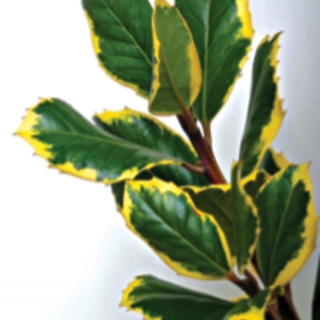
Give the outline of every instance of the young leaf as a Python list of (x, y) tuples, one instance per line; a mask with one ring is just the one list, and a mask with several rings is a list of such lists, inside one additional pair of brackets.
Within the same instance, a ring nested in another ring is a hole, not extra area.
[(254, 252), (260, 231), (257, 210), (252, 200), (245, 191), (243, 186), (239, 180), (239, 162), (233, 166), (232, 173), (232, 202), (233, 206), (234, 236), (238, 268), (240, 273), (243, 273), (251, 258)]
[(279, 153), (274, 150), (273, 148), (269, 148), (264, 155), (264, 156), (259, 167), (265, 170), (271, 175), (273, 175), (279, 171), (286, 168), (290, 165), (292, 164), (287, 160), (283, 154), (284, 153)]
[(203, 72), (202, 85), (202, 89), (196, 102), (193, 109), (196, 115), (201, 122), (208, 123), (213, 119), (226, 102), (239, 75), (243, 66), (250, 48), (253, 32), (247, 0), (176, 0), (176, 6), (186, 20), (191, 31), (198, 51)]
[(266, 151), (278, 132), (285, 114), (281, 105), (282, 103), (278, 91), (278, 80), (276, 75), (277, 57), (279, 34), (276, 34), (271, 40), (267, 37), (260, 43), (255, 57), (253, 69), (253, 76), (250, 101), (244, 133), (241, 143), (240, 154), (240, 158), (243, 162), (242, 169), (242, 176), (246, 176), (258, 167)]
[(285, 285), (298, 273), (305, 263), (314, 249), (316, 240), (318, 219), (314, 209), (311, 180), (308, 170), (308, 165), (291, 166), (279, 172), (268, 181), (259, 192), (256, 199), (256, 203), (261, 223), (261, 232), (257, 248), (257, 259), (262, 278), (266, 286), (273, 286), (273, 287)]
[(144, 275), (136, 278), (124, 291), (121, 306), (126, 307), (130, 310), (141, 313), (145, 319), (178, 320), (176, 319), (191, 320), (199, 319), (204, 320), (223, 320), (225, 315), (235, 304), (203, 293), (187, 289), (160, 279), (150, 275)]
[(270, 289), (265, 289), (257, 294), (256, 296), (249, 300), (242, 300), (233, 308), (227, 313), (223, 320), (265, 320), (265, 311), (270, 295)]
[[(185, 139), (158, 120), (148, 115), (126, 108), (120, 111), (106, 111), (102, 114), (96, 114), (94, 120), (101, 129), (120, 138), (150, 149), (154, 149), (180, 159), (187, 163), (194, 164), (199, 160), (193, 148)], [(208, 182), (204, 175), (193, 173), (181, 166), (166, 165), (156, 167), (151, 169), (153, 175), (167, 181), (172, 181), (178, 185), (194, 185), (201, 186), (208, 185)]]
[[(184, 189), (191, 197), (194, 203), (198, 209), (211, 215), (212, 215), (221, 227), (225, 234), (228, 242), (232, 257), (236, 258), (237, 253), (236, 232), (234, 213), (233, 196), (231, 184), (225, 185), (214, 185), (207, 187), (185, 187)], [(257, 171), (242, 180), (239, 187), (242, 193), (244, 188), (249, 195), (254, 198), (254, 196), (261, 186), (267, 181), (268, 177), (264, 171)]]
[(191, 197), (195, 205), (198, 209), (211, 215), (212, 215), (224, 232), (226, 236), (231, 253), (232, 257), (236, 256), (235, 246), (234, 229), (233, 213), (232, 198), (231, 185), (230, 184), (226, 185), (212, 185), (212, 186), (203, 188), (189, 187), (183, 188)]
[(186, 23), (176, 7), (172, 6), (164, 0), (156, 0), (155, 9), (153, 15), (153, 37), (155, 61), (153, 72), (154, 76), (149, 104), (149, 109), (152, 113), (164, 115), (169, 115), (181, 113), (183, 108), (190, 108), (200, 92), (202, 75), (199, 59), (191, 33)]
[(26, 117), (16, 133), (26, 139), (34, 148), (37, 154), (48, 160), (52, 166), (66, 172), (86, 179), (108, 183), (114, 183), (122, 180), (134, 178), (140, 172), (158, 165), (167, 164), (180, 164), (185, 161), (175, 156), (175, 153), (167, 153), (168, 149), (157, 149), (157, 145), (146, 147), (101, 130), (85, 119), (68, 104), (58, 99), (42, 99), (39, 104), (30, 109)]
[(129, 228), (143, 239), (151, 246), (164, 262), (177, 272), (182, 275), (200, 279), (217, 279), (226, 278), (231, 272), (230, 252), (223, 232), (212, 216), (206, 214), (196, 209), (190, 197), (179, 188), (172, 183), (167, 183), (158, 179), (154, 179), (150, 181), (127, 181), (124, 198), (124, 205), (122, 213)]
[(102, 67), (112, 78), (121, 83), (132, 88), (139, 94), (148, 98), (152, 79), (152, 42), (151, 21), (152, 9), (148, 0), (82, 0), (82, 4), (84, 8), (89, 21), (94, 48), (97, 56)]
[(319, 258), (318, 267), (316, 278), (316, 281), (314, 291), (312, 311), (313, 320), (320, 320), (320, 260)]

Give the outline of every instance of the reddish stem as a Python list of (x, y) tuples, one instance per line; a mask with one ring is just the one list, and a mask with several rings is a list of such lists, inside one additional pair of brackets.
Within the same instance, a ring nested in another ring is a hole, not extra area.
[(214, 155), (211, 149), (211, 147), (203, 137), (200, 131), (191, 115), (188, 111), (184, 110), (183, 115), (179, 115), (178, 119), (183, 129), (189, 138), (191, 142), (199, 156), (202, 162), (202, 164), (205, 170), (205, 174), (210, 182), (213, 184), (225, 184), (226, 181), (218, 165)]

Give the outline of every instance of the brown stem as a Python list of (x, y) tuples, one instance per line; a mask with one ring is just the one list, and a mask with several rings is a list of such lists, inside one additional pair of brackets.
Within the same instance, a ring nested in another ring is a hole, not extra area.
[(292, 295), (291, 284), (290, 282), (284, 287), (285, 291), (285, 293), (289, 296), (287, 297), (291, 297), (289, 298), (292, 299)]
[[(232, 273), (229, 277), (228, 279), (240, 288), (245, 292), (251, 297), (254, 297), (260, 290), (258, 283), (254, 276), (251, 274), (249, 270), (245, 270), (245, 274), (247, 278), (248, 279), (240, 279), (236, 274)], [(278, 311), (278, 307), (276, 303), (276, 302), (268, 305), (266, 311), (266, 318), (269, 320), (283, 320)]]
[(248, 269), (245, 269), (244, 274), (248, 280), (252, 285), (252, 287), (253, 285), (258, 293), (260, 290), (260, 288), (257, 280), (253, 275)]
[(178, 119), (183, 129), (189, 138), (200, 158), (203, 166), (205, 170), (205, 174), (210, 182), (213, 184), (225, 184), (226, 181), (218, 165), (214, 155), (211, 148), (203, 137), (192, 116), (187, 110), (183, 110), (183, 115), (178, 115)]
[(181, 165), (190, 171), (198, 174), (204, 174), (205, 172), (204, 168), (199, 166), (193, 165), (188, 163), (184, 163)]
[(253, 297), (260, 291), (259, 288), (254, 285), (250, 280), (246, 279), (240, 279), (236, 274), (232, 273), (229, 277), (228, 280), (229, 280), (244, 291), (245, 292), (251, 297)]
[(278, 301), (279, 309), (281, 314), (285, 320), (300, 320), (300, 318), (296, 310), (291, 298), (288, 294), (289, 293), (286, 293), (282, 296), (278, 296)]
[(212, 147), (212, 137), (211, 132), (210, 123), (202, 123), (203, 130), (204, 134), (206, 140), (210, 147), (211, 145)]
[(278, 312), (278, 305), (275, 303), (271, 304), (269, 304), (267, 308), (266, 316), (268, 320), (283, 320), (279, 313)]
[(257, 255), (257, 254), (255, 251), (254, 253), (251, 260), (253, 266), (255, 270), (260, 278), (261, 280), (262, 278), (261, 272), (258, 266)]

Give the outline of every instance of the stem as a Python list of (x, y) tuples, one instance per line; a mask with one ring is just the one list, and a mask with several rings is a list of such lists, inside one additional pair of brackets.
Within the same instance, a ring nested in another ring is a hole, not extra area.
[(262, 279), (262, 275), (260, 270), (258, 266), (257, 255), (257, 254), (255, 251), (254, 253), (251, 260), (253, 266), (258, 275), (259, 275), (260, 279)]
[(300, 320), (300, 318), (296, 310), (291, 298), (288, 294), (289, 293), (286, 293), (282, 296), (278, 296), (278, 301), (279, 309), (281, 314), (285, 320)]
[(289, 298), (292, 299), (292, 295), (291, 284), (290, 282), (284, 287), (285, 291), (285, 293), (289, 296), (287, 297), (291, 297)]
[(193, 165), (188, 163), (184, 163), (181, 165), (190, 171), (198, 174), (204, 174), (205, 172), (204, 168), (196, 165)]
[(211, 147), (212, 145), (212, 136), (211, 132), (210, 123), (202, 123), (203, 130), (205, 138), (207, 142)]
[(183, 129), (189, 138), (192, 144), (197, 152), (205, 170), (205, 173), (209, 181), (213, 184), (225, 184), (226, 181), (218, 165), (214, 155), (210, 147), (207, 142), (203, 137), (192, 116), (187, 109), (183, 109), (183, 115), (178, 115), (178, 119)]
[[(208, 179), (212, 184), (225, 184), (226, 180), (223, 175), (218, 165), (211, 147), (211, 136), (210, 127), (203, 123), (203, 128), (205, 139), (202, 135), (194, 119), (191, 114), (186, 108), (182, 108), (183, 114), (178, 116), (178, 119), (182, 128), (188, 136), (200, 159), (204, 170), (196, 165), (186, 164), (182, 164), (191, 171), (199, 173), (204, 173)], [(300, 320), (292, 300), (290, 284), (285, 287), (285, 294), (281, 296), (277, 296), (275, 303), (269, 304), (266, 310), (266, 318), (269, 320)], [(246, 268), (245, 273), (246, 279), (240, 279), (236, 274), (232, 273), (227, 280), (229, 280), (240, 288), (251, 297), (253, 297), (260, 292), (260, 288), (255, 277)], [(252, 258), (252, 262), (260, 276), (256, 255)]]
[[(229, 280), (240, 288), (245, 292), (251, 297), (254, 297), (258, 292), (259, 294), (260, 290), (258, 283), (256, 279), (251, 273), (250, 271), (246, 269), (245, 271), (246, 279), (240, 279), (237, 275), (233, 273), (229, 276), (228, 280)], [(279, 313), (278, 308), (277, 302), (268, 305), (266, 311), (266, 318), (269, 320), (301, 320), (298, 318), (282, 318)]]
[(233, 273), (229, 276), (228, 280), (229, 280), (244, 291), (245, 292), (251, 297), (253, 297), (261, 290), (257, 287), (256, 287), (254, 283), (253, 283), (248, 279), (241, 279), (234, 273)]
[(259, 293), (260, 289), (257, 279), (254, 276), (249, 270), (250, 269), (245, 269), (244, 274), (248, 280), (255, 288)]
[(266, 316), (268, 320), (283, 320), (281, 316), (279, 315), (278, 311), (278, 307), (276, 303), (274, 303), (269, 305), (268, 305), (267, 309)]

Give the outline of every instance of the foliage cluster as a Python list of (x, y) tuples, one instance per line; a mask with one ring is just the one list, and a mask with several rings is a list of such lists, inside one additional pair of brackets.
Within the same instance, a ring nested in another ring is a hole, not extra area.
[[(81, 0), (88, 18), (96, 54), (103, 69), (115, 80), (134, 89), (137, 93), (149, 100), (149, 112), (154, 115), (177, 116), (189, 142), (153, 116), (126, 108), (118, 112), (106, 111), (93, 117), (94, 124), (85, 119), (67, 103), (55, 98), (43, 99), (35, 106), (31, 108), (17, 132), (33, 146), (37, 154), (47, 159), (52, 167), (85, 179), (103, 182), (111, 185), (117, 206), (130, 229), (147, 243), (161, 259), (180, 275), (206, 280), (227, 279), (243, 289), (245, 296), (234, 301), (226, 301), (216, 297), (184, 288), (149, 275), (138, 276), (124, 291), (122, 306), (141, 313), (147, 319), (179, 320), (210, 319), (218, 320), (255, 319), (286, 320), (299, 319), (292, 302), (290, 282), (303, 266), (315, 248), (318, 218), (314, 208), (311, 182), (307, 164), (298, 165), (289, 162), (283, 155), (276, 152), (271, 146), (284, 118), (276, 74), (279, 34), (264, 38), (256, 50), (253, 67), (249, 107), (238, 159), (231, 168), (230, 183), (226, 180), (218, 166), (212, 147), (210, 128), (211, 122), (226, 103), (251, 49), (253, 31), (247, 0), (176, 0), (175, 7), (163, 0), (156, 0), (153, 8), (147, 0)], [(319, 319), (319, 306), (315, 303), (319, 293), (319, 279), (314, 304), (314, 319)]]

